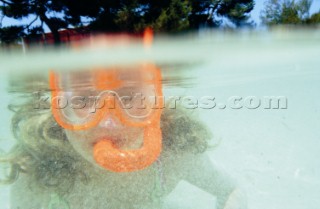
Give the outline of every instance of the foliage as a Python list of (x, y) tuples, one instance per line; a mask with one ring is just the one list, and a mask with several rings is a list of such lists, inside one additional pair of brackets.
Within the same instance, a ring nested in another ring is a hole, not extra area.
[(311, 16), (311, 17), (306, 20), (306, 23), (309, 24), (320, 24), (320, 10), (319, 12), (312, 15)]
[(312, 0), (300, 0), (296, 1), (292, 0), (269, 0), (265, 3), (265, 7), (261, 14), (261, 18), (263, 23), (267, 25), (288, 24), (309, 24), (320, 23), (319, 17), (320, 13), (315, 14), (310, 17), (309, 13), (312, 2)]
[[(177, 32), (192, 29), (196, 29), (202, 26), (211, 27), (219, 27), (222, 23), (221, 19), (227, 19), (237, 27), (248, 24), (249, 13), (254, 7), (254, 0), (163, 0), (159, 1), (145, 0), (110, 0), (106, 1), (98, 0), (0, 0), (0, 11), (4, 16), (20, 20), (24, 18), (29, 20), (29, 24), (20, 26), (24, 28), (23, 32), (27, 35), (32, 34), (39, 34), (44, 25), (47, 25), (53, 35), (56, 44), (60, 42), (59, 30), (65, 28), (86, 26), (92, 31), (115, 32), (123, 31), (128, 32), (141, 32), (147, 27), (151, 27), (157, 32)], [(83, 20), (87, 21), (86, 25)], [(39, 19), (41, 24), (39, 25)]]
[(25, 35), (23, 31), (23, 27), (19, 26), (12, 26), (8, 27), (4, 27), (0, 28), (0, 39), (3, 45), (4, 44), (10, 44), (10, 43), (18, 41), (19, 39)]
[[(18, 20), (22, 20), (24, 18), (28, 19), (32, 18), (28, 24), (19, 26), (24, 28), (26, 34), (35, 23), (39, 18), (43, 28), (43, 23), (47, 25), (54, 37), (55, 42), (59, 44), (60, 40), (58, 29), (66, 28), (70, 26), (78, 26), (81, 22), (81, 16), (88, 16), (96, 14), (100, 8), (93, 6), (95, 0), (29, 0), (0, 0), (2, 4), (0, 8), (1, 13), (6, 17), (13, 18)], [(13, 30), (17, 26), (13, 26)]]
[(169, 5), (167, 8), (163, 8), (158, 18), (155, 19), (152, 24), (151, 23), (152, 27), (155, 31), (166, 31), (171, 32), (180, 31), (188, 28), (189, 26), (188, 16), (191, 11), (191, 8), (187, 1), (173, 0)]
[(101, 11), (95, 20), (90, 24), (91, 30), (106, 31), (116, 31), (137, 32), (141, 32), (147, 27), (151, 27), (157, 32), (176, 32), (189, 28), (189, 23), (188, 16), (191, 11), (191, 8), (187, 0), (165, 0), (161, 1), (139, 0), (129, 2), (124, 4), (113, 3), (115, 4), (107, 3), (103, 4)]
[(165, 32), (167, 31), (171, 32), (172, 31), (178, 31), (183, 30), (189, 27), (188, 15), (192, 11), (188, 0), (167, 0), (169, 1), (157, 2), (152, 2), (149, 6), (149, 11), (145, 15), (146, 23), (152, 27), (157, 31)]
[(254, 7), (254, 0), (213, 0), (209, 1), (197, 0), (190, 0), (192, 7), (192, 12), (189, 17), (190, 23), (193, 28), (198, 28), (204, 24), (208, 26), (215, 27), (221, 25), (221, 18), (225, 17), (228, 19), (238, 27), (248, 24), (249, 14)]

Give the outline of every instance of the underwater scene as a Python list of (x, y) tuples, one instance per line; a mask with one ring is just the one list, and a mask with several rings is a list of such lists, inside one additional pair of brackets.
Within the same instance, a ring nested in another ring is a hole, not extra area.
[(210, 31), (174, 36), (154, 36), (151, 46), (146, 39), (97, 37), (88, 42), (81, 42), (76, 46), (70, 46), (2, 51), (0, 57), (1, 134), (0, 140), (0, 208), (7, 209), (139, 208), (194, 209), (247, 209), (266, 208), (319, 209), (320, 177), (319, 149), (320, 145), (320, 69), (320, 35), (318, 30), (281, 30), (253, 32), (243, 31), (234, 33)]

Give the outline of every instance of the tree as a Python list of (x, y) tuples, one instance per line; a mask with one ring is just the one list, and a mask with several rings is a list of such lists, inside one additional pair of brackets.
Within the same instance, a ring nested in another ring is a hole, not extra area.
[[(176, 32), (184, 30), (189, 28), (189, 22), (188, 17), (191, 10), (192, 9), (188, 2), (189, 1), (173, 0), (169, 3), (169, 4), (162, 8), (160, 12), (157, 17), (153, 17), (152, 13), (147, 14), (149, 15), (148, 21), (150, 25), (155, 31), (172, 32)], [(156, 8), (156, 6), (153, 7)]]
[(158, 1), (146, 0), (124, 1), (109, 1), (101, 3), (101, 11), (97, 16), (97, 18), (90, 24), (91, 30), (106, 31), (115, 31), (138, 32), (142, 32), (147, 27), (151, 27), (157, 32), (177, 32), (188, 28), (189, 26), (188, 16), (191, 10), (188, 0), (166, 0)]
[[(34, 17), (28, 24), (21, 26), (22, 33), (28, 35), (38, 35), (43, 28), (43, 24), (47, 25), (54, 37), (56, 43), (60, 43), (59, 28), (78, 27), (84, 24), (82, 21), (84, 16), (88, 22), (87, 27), (92, 31), (113, 32), (117, 32), (121, 31), (138, 33), (143, 31), (147, 27), (151, 27), (157, 32), (177, 32), (189, 29), (196, 29), (204, 25), (211, 27), (216, 27), (221, 25), (221, 18), (229, 19), (237, 28), (248, 23), (249, 14), (254, 6), (254, 0), (163, 0), (159, 1), (149, 0), (0, 0), (2, 4), (0, 8), (4, 16), (18, 19)], [(41, 25), (34, 26), (37, 19), (40, 19)]]
[(0, 39), (2, 43), (7, 45), (18, 40), (24, 35), (23, 28), (22, 26), (13, 26), (9, 27), (4, 27), (0, 28)]
[[(0, 0), (2, 4), (0, 7), (1, 12), (4, 16), (20, 20), (24, 18), (28, 18), (33, 17), (28, 24), (19, 26), (12, 26), (13, 28), (18, 27), (23, 31), (19, 31), (20, 35), (22, 33), (28, 34), (33, 31), (38, 30), (43, 28), (43, 23), (47, 25), (53, 35), (55, 43), (59, 43), (60, 41), (58, 30), (62, 28), (66, 28), (70, 26), (77, 26), (81, 25), (81, 16), (93, 16), (97, 13), (99, 9), (94, 2), (99, 0), (31, 0)], [(41, 25), (33, 26), (37, 19), (40, 19)]]
[(164, 0), (160, 1), (144, 0), (136, 0), (129, 3), (125, 1), (115, 1), (119, 3), (113, 3), (107, 2), (102, 5), (102, 13), (99, 14), (97, 19), (92, 24), (93, 29), (104, 29), (105, 31), (116, 30), (122, 30), (134, 32), (140, 31), (146, 27), (152, 27), (155, 31), (164, 32), (175, 32), (188, 29), (197, 29), (203, 25), (210, 27), (216, 27), (222, 24), (219, 18), (227, 18), (238, 27), (248, 24), (249, 14), (252, 10), (254, 6), (254, 0)]
[(269, 0), (265, 3), (265, 7), (261, 14), (261, 18), (263, 23), (267, 25), (288, 24), (309, 24), (320, 23), (320, 19), (319, 18), (320, 14), (318, 13), (311, 16), (309, 13), (312, 2), (312, 0), (300, 0), (296, 1), (292, 0)]
[(221, 25), (221, 21), (218, 19), (224, 18), (228, 19), (238, 27), (245, 25), (252, 24), (248, 22), (249, 16), (250, 18), (249, 14), (254, 7), (254, 0), (213, 0), (209, 1), (201, 0), (190, 0), (192, 7), (192, 11), (189, 20), (192, 28), (198, 28), (202, 25), (206, 25), (210, 27), (216, 27)]
[(311, 16), (311, 17), (306, 20), (307, 24), (320, 24), (320, 10), (319, 12), (312, 15)]

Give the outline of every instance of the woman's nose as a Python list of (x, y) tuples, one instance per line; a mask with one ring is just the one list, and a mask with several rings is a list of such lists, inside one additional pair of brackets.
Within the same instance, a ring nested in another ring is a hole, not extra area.
[(121, 125), (115, 118), (110, 115), (105, 116), (103, 119), (102, 119), (98, 125), (100, 126), (98, 127), (104, 128), (113, 129), (121, 127)]

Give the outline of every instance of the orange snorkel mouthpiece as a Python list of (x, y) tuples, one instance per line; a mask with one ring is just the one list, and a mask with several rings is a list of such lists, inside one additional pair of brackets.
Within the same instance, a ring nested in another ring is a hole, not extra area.
[(139, 170), (143, 169), (147, 167), (153, 163), (157, 159), (161, 152), (162, 142), (162, 136), (160, 126), (160, 121), (145, 128), (144, 133), (144, 138), (143, 147), (139, 149), (135, 150), (122, 150), (116, 147), (111, 141), (107, 140), (102, 140), (97, 143), (94, 147), (94, 158), (98, 164), (107, 169), (116, 172), (127, 172)]

